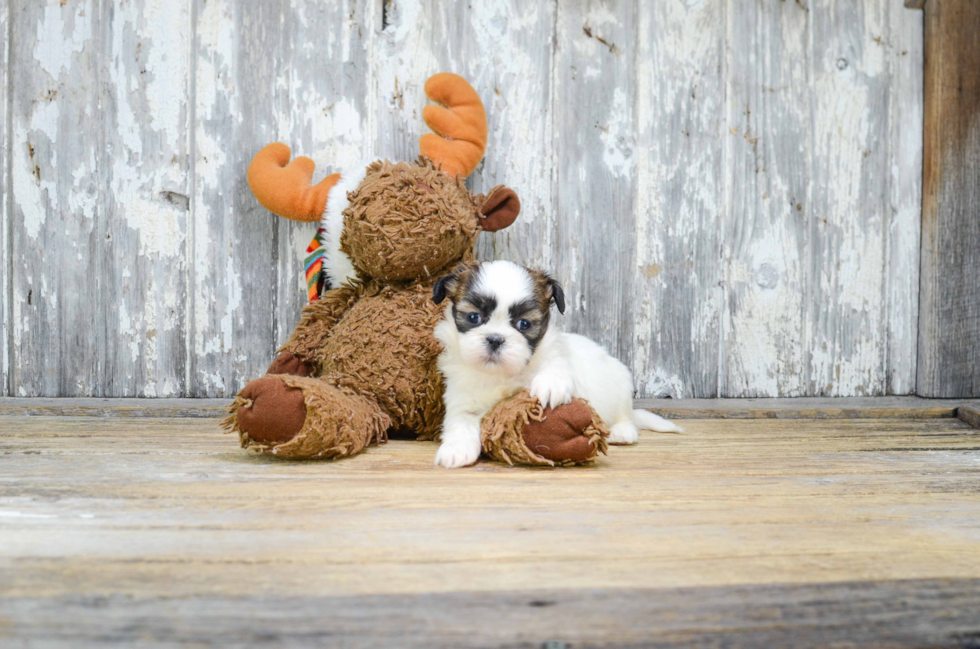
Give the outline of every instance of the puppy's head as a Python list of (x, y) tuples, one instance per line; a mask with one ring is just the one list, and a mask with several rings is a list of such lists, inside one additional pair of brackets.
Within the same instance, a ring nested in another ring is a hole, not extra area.
[(452, 305), (451, 314), (459, 336), (459, 347), (463, 362), (488, 371), (509, 375), (517, 374), (526, 366), (547, 331), (550, 318), (550, 306), (553, 301), (562, 314), (564, 310), (564, 296), (560, 285), (545, 273), (528, 269), (507, 261), (494, 261), (481, 264), (461, 264), (453, 273), (438, 280), (433, 290), (433, 300), (437, 305), (448, 298)]

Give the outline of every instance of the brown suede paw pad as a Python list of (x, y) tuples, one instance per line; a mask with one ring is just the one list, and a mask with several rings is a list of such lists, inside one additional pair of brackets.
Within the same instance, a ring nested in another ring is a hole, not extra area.
[(286, 385), (279, 376), (266, 376), (249, 382), (241, 391), (232, 406), (232, 426), (248, 439), (263, 444), (276, 444), (291, 441), (302, 428), (306, 419), (306, 407), (302, 391)]
[(556, 462), (568, 461), (580, 463), (592, 458), (596, 452), (595, 443), (587, 436), (583, 435), (583, 431), (592, 423), (592, 409), (583, 401), (574, 401), (554, 409), (546, 408), (542, 410), (543, 420), (530, 419), (525, 425), (523, 434), (524, 440), (530, 450), (543, 457)]
[(583, 464), (594, 461), (599, 453), (606, 454), (608, 430), (595, 412), (585, 401), (577, 400), (553, 409), (546, 409), (525, 390), (513, 397), (498, 404), (484, 418), (481, 425), (484, 453), (494, 459), (512, 464), (541, 465), (546, 466)]

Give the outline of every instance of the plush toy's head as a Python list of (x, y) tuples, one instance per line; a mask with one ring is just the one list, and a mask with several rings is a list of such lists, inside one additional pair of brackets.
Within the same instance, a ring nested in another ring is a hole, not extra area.
[(369, 166), (365, 178), (348, 197), (349, 204), (343, 213), (343, 229), (340, 242), (342, 251), (349, 257), (359, 275), (390, 281), (398, 281), (435, 275), (471, 253), (483, 218), (478, 207), (484, 203), (482, 197), (474, 197), (465, 187), (460, 176), (452, 177), (440, 171), (429, 159), (422, 158), (412, 163), (375, 162)]
[(480, 230), (494, 231), (508, 226), (516, 219), (521, 205), (514, 191), (500, 186), (485, 195), (473, 195), (462, 182), (481, 160), (487, 139), (487, 123), (482, 101), (470, 85), (458, 75), (443, 73), (431, 77), (424, 88), (428, 97), (439, 104), (424, 107), (423, 118), (436, 134), (425, 134), (420, 140), (421, 157), (414, 162), (377, 161), (352, 173), (330, 175), (317, 185), (310, 185), (314, 163), (303, 156), (288, 164), (290, 150), (280, 143), (267, 146), (255, 156), (249, 168), (248, 181), (258, 200), (270, 211), (293, 220), (321, 221), (323, 261), (331, 279), (339, 283), (347, 277), (394, 282), (437, 277), (461, 261), (471, 261), (476, 237)]

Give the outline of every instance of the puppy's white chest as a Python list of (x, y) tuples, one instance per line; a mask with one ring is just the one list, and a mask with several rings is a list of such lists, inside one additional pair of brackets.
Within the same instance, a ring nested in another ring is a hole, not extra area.
[(447, 405), (449, 400), (475, 414), (484, 414), (488, 411), (497, 403), (512, 396), (525, 387), (522, 382), (513, 377), (501, 377), (486, 373), (472, 371), (468, 368), (461, 368), (460, 372), (447, 374)]

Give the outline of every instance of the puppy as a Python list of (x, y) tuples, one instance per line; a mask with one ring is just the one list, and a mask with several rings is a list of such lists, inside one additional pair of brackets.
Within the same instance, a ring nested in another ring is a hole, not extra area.
[(626, 367), (589, 338), (549, 328), (551, 303), (564, 313), (564, 294), (559, 284), (547, 275), (503, 260), (462, 266), (436, 282), (432, 299), (437, 305), (449, 298), (444, 319), (437, 326), (434, 334), (444, 347), (437, 364), (445, 379), (445, 415), (440, 446), (434, 464), (452, 468), (475, 464), (481, 452), (480, 420), (495, 404), (525, 388), (547, 408), (561, 405), (576, 397), (586, 399), (610, 428), (610, 444), (632, 444), (638, 440), (638, 428), (664, 432), (681, 432), (678, 426), (652, 413), (632, 408), (632, 377)]

